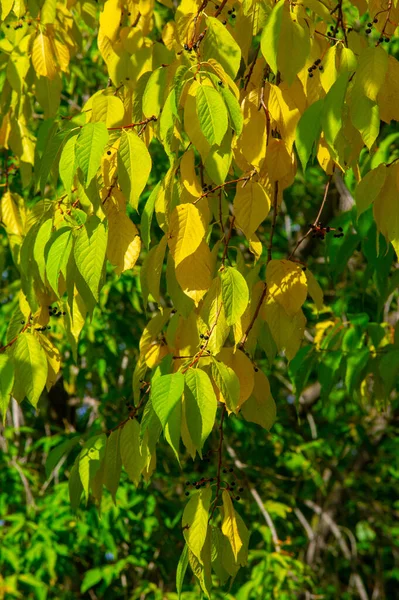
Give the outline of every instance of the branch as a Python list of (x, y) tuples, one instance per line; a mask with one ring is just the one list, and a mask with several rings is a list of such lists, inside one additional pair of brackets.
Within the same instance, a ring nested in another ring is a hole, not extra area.
[(146, 126), (149, 122), (158, 120), (156, 116), (154, 115), (142, 121), (135, 123), (134, 123), (127, 125), (112, 127), (106, 129), (109, 131), (116, 130), (120, 130), (133, 128), (139, 126)]
[(195, 204), (201, 200), (202, 198), (206, 197), (210, 194), (214, 193), (214, 192), (223, 188), (228, 185), (242, 181), (246, 182), (243, 184), (243, 188), (249, 180), (255, 175), (256, 171), (254, 170), (247, 176), (241, 177), (237, 179), (228, 181), (223, 183), (223, 184), (217, 186), (207, 192), (204, 193), (195, 200), (194, 199), (193, 204)]

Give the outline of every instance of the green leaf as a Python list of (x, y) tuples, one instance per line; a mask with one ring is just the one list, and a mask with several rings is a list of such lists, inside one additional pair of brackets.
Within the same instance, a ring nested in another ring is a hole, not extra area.
[(58, 287), (58, 279), (61, 272), (65, 278), (67, 264), (72, 250), (72, 243), (73, 239), (72, 234), (72, 230), (68, 227), (62, 227), (53, 234), (47, 244), (45, 249), (46, 261), (46, 270), (47, 280), (57, 296), (59, 296)]
[(186, 543), (181, 554), (177, 568), (176, 575), (176, 588), (178, 596), (178, 600), (181, 600), (181, 598), (183, 583), (187, 568), (188, 564), (188, 547)]
[(71, 438), (69, 438), (51, 450), (47, 457), (46, 461), (45, 466), (46, 477), (49, 478), (52, 472), (56, 467), (62, 458), (68, 454), (78, 443), (80, 440), (80, 436), (74, 436)]
[(72, 511), (76, 511), (79, 506), (80, 500), (83, 492), (83, 488), (79, 474), (78, 468), (78, 464), (76, 461), (72, 468), (70, 473), (68, 486), (69, 488), (69, 494)]
[(209, 487), (200, 489), (197, 493), (193, 494), (184, 509), (182, 518), (183, 534), (188, 547), (202, 565), (201, 551), (204, 545), (207, 534), (208, 524), (208, 516), (212, 494), (212, 489)]
[(75, 241), (74, 248), (74, 256), (77, 268), (79, 272), (91, 291), (94, 297), (98, 302), (99, 294), (99, 287), (106, 254), (108, 231), (105, 223), (101, 221), (98, 217), (93, 215), (87, 221), (83, 227), (81, 227)]
[(184, 385), (184, 376), (179, 372), (176, 373), (160, 376), (153, 380), (151, 384), (151, 399), (153, 407), (164, 429), (168, 421), (168, 419), (172, 411), (183, 395)]
[(146, 464), (147, 456), (140, 446), (140, 426), (136, 419), (130, 419), (122, 428), (120, 436), (120, 451), (122, 463), (129, 477), (133, 482), (136, 487), (139, 483), (141, 474)]
[(367, 348), (363, 348), (358, 350), (347, 358), (347, 365), (345, 377), (345, 383), (349, 394), (352, 395), (356, 387), (359, 383), (360, 377), (369, 359), (370, 355), (370, 350)]
[(212, 363), (211, 372), (212, 370), (212, 376), (226, 403), (227, 408), (233, 412), (235, 411), (240, 399), (240, 383), (238, 377), (232, 369), (223, 363), (214, 359)]
[(226, 28), (217, 18), (211, 17), (206, 17), (206, 22), (207, 30), (203, 43), (203, 52), (205, 61), (211, 58), (217, 61), (223, 68), (228, 75), (234, 79), (236, 76), (240, 66), (241, 56), (241, 50), (234, 38)]
[(76, 142), (76, 148), (75, 146), (77, 164), (80, 168), (83, 174), (85, 187), (87, 187), (96, 174), (100, 166), (102, 156), (109, 137), (108, 131), (105, 123), (88, 123), (83, 125)]
[(67, 129), (57, 132), (54, 127), (49, 130), (46, 140), (44, 148), (39, 165), (34, 164), (38, 174), (37, 179), (38, 186), (43, 196), (45, 187), (45, 186), (49, 176), (54, 168), (57, 164), (64, 144), (70, 135), (70, 130)]
[(104, 457), (107, 438), (105, 434), (100, 434), (89, 439), (84, 445), (77, 459), (78, 469), (79, 475), (87, 503), (89, 495), (89, 488), (91, 483), (100, 467), (102, 461)]
[(41, 279), (44, 284), (46, 283), (45, 273), (46, 269), (45, 248), (50, 239), (52, 232), (53, 222), (51, 217), (43, 222), (37, 232), (36, 238), (34, 243), (33, 252), (33, 257), (38, 269)]
[(198, 88), (196, 96), (196, 109), (202, 132), (211, 146), (215, 145), (220, 145), (228, 127), (228, 116), (226, 107), (220, 94), (211, 86), (203, 85)]
[(232, 92), (224, 85), (218, 87), (225, 102), (228, 112), (232, 126), (238, 136), (241, 134), (243, 126), (243, 115), (238, 101)]
[(105, 574), (105, 570), (102, 568), (94, 568), (87, 571), (84, 576), (81, 586), (80, 590), (83, 595), (88, 590), (100, 582), (103, 578)]
[(269, 65), (274, 73), (276, 74), (278, 70), (278, 66), (277, 63), (283, 14), (284, 6), (284, 0), (280, 0), (274, 6), (263, 29), (261, 40), (261, 51), (266, 61)]
[(321, 118), (321, 122), (325, 139), (330, 148), (335, 152), (335, 141), (342, 126), (342, 116), (350, 72), (345, 72), (336, 80), (328, 92), (324, 100)]
[(155, 205), (156, 200), (161, 187), (161, 182), (158, 182), (152, 191), (145, 205), (141, 218), (141, 227), (140, 229), (143, 242), (147, 249), (150, 247), (151, 241), (151, 226)]
[(379, 363), (379, 371), (383, 380), (387, 396), (395, 385), (398, 380), (399, 374), (399, 350), (393, 350), (386, 353), (381, 359)]
[(143, 95), (142, 107), (144, 116), (147, 118), (154, 116), (158, 118), (164, 103), (163, 102), (168, 73), (168, 68), (160, 67), (152, 72), (149, 78)]
[(104, 467), (103, 482), (105, 486), (110, 492), (115, 504), (116, 500), (116, 493), (119, 485), (122, 463), (120, 449), (120, 427), (109, 435), (106, 446), (104, 461)]
[(14, 382), (14, 368), (13, 364), (8, 355), (4, 353), (5, 354), (0, 354), (0, 410), (3, 416), (3, 426), (6, 418), (6, 413), (10, 400), (10, 396)]
[(321, 132), (321, 117), (324, 103), (324, 99), (320, 99), (310, 105), (302, 115), (297, 125), (295, 143), (296, 147), (302, 166), (303, 171), (305, 172), (310, 156), (315, 156)]
[(145, 144), (132, 129), (128, 131), (122, 131), (120, 143), (118, 150), (118, 180), (123, 192), (127, 197), (130, 204), (133, 208), (137, 209), (140, 196), (146, 184), (151, 171), (152, 163), (151, 157)]
[(61, 180), (68, 195), (71, 196), (73, 182), (77, 168), (76, 159), (76, 149), (78, 137), (77, 132), (67, 140), (62, 150), (59, 165), (59, 172)]
[(207, 174), (211, 180), (218, 185), (222, 185), (224, 183), (230, 168), (232, 157), (232, 134), (231, 129), (228, 129), (224, 137), (220, 146), (213, 146), (207, 155), (204, 165)]
[(180, 466), (179, 447), (180, 437), (181, 433), (182, 411), (182, 404), (179, 400), (174, 406), (172, 410), (169, 415), (168, 420), (165, 426), (164, 432), (165, 438), (171, 447)]
[(36, 406), (46, 383), (48, 367), (46, 356), (37, 338), (32, 333), (24, 332), (18, 336), (18, 338), (12, 348), (12, 358), (14, 363), (15, 373), (13, 395), (20, 403), (26, 396), (33, 406)]
[(217, 400), (209, 377), (206, 372), (198, 368), (194, 369), (192, 368), (187, 371), (185, 375), (185, 388), (184, 393), (187, 424), (190, 435), (199, 453), (203, 446), (205, 441), (213, 429), (217, 408)]
[(244, 278), (236, 268), (227, 266), (223, 270), (219, 272), (221, 283), (222, 296), (227, 324), (232, 325), (236, 323), (241, 317), (248, 305), (249, 301), (249, 293), (247, 284)]

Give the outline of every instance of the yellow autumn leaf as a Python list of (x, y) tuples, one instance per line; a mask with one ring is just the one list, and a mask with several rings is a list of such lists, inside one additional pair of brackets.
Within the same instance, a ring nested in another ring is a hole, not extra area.
[(177, 268), (182, 261), (196, 251), (205, 237), (205, 228), (199, 212), (197, 208), (194, 204), (185, 203), (177, 206), (172, 212), (170, 218), (168, 240), (169, 248)]
[(222, 494), (223, 506), (223, 519), (221, 528), (223, 533), (229, 540), (234, 556), (236, 563), (237, 561), (238, 555), (243, 545), (237, 524), (236, 515), (230, 495), (228, 491), (224, 490)]
[(47, 336), (40, 333), (39, 332), (38, 337), (40, 344), (44, 351), (47, 359), (48, 369), (47, 373), (46, 388), (49, 391), (56, 381), (61, 365), (61, 355), (58, 349)]
[(195, 197), (199, 197), (202, 193), (202, 189), (199, 181), (197, 176), (195, 172), (195, 159), (194, 152), (191, 148), (183, 154), (180, 164), (180, 170), (181, 180), (183, 185), (190, 194)]
[(260, 183), (250, 180), (243, 187), (242, 182), (237, 182), (236, 194), (234, 201), (234, 212), (236, 219), (236, 223), (249, 240), (267, 216), (270, 210), (270, 200), (263, 187)]
[(205, 241), (202, 241), (196, 251), (188, 256), (175, 267), (176, 278), (183, 292), (194, 301), (197, 306), (198, 304), (208, 290), (211, 284), (211, 276), (212, 266), (211, 253), (208, 246)]
[(156, 367), (161, 361), (169, 352), (168, 346), (164, 344), (160, 343), (152, 343), (148, 348), (144, 356), (144, 359), (148, 367), (152, 369)]
[(107, 251), (107, 256), (109, 260), (116, 268), (116, 273), (119, 274), (129, 269), (133, 268), (139, 256), (141, 248), (141, 242), (137, 228), (128, 216), (114, 208), (108, 216), (108, 223), (109, 227)]
[(388, 55), (381, 45), (376, 47), (369, 47), (363, 50), (359, 57), (359, 61), (354, 80), (354, 87), (360, 89), (362, 94), (374, 102), (376, 102), (378, 94), (383, 84), (388, 68)]
[(12, 193), (7, 190), (3, 195), (0, 201), (0, 219), (7, 229), (8, 233), (11, 234), (21, 236), (23, 235), (23, 231), (22, 216), (18, 205)]
[(243, 122), (243, 130), (236, 142), (237, 149), (252, 166), (258, 168), (262, 162), (266, 154), (267, 131), (266, 126), (266, 118), (264, 110), (259, 110), (260, 102), (260, 95), (258, 91), (254, 90), (247, 95), (242, 102)]
[(250, 396), (253, 390), (254, 384), (254, 366), (248, 357), (240, 350), (236, 350), (232, 347), (228, 348), (222, 348), (217, 357), (220, 361), (232, 369), (238, 378), (240, 383), (240, 394), (237, 408), (238, 410)]
[(283, 307), (270, 297), (266, 303), (262, 308), (262, 316), (268, 324), (274, 340), (279, 351), (284, 349), (288, 360), (292, 360), (301, 346), (306, 323), (306, 319), (301, 309), (292, 316), (288, 315)]
[(380, 112), (380, 118), (388, 124), (392, 120), (399, 121), (399, 62), (395, 57), (390, 55), (388, 58), (388, 66), (387, 71), (383, 85), (378, 93), (377, 100)]
[(276, 405), (271, 393), (269, 381), (265, 374), (259, 369), (254, 376), (254, 388), (251, 396), (244, 404), (241, 410), (242, 414), (246, 421), (257, 423), (267, 430), (270, 430), (276, 418)]
[(324, 298), (323, 291), (317, 280), (314, 276), (312, 272), (307, 268), (305, 272), (306, 276), (308, 292), (316, 306), (317, 310), (320, 311), (323, 309), (324, 304), (323, 300)]
[(37, 75), (43, 76), (52, 79), (56, 76), (57, 72), (56, 56), (54, 54), (54, 47), (49, 38), (45, 33), (41, 32), (35, 38), (32, 49), (32, 63)]
[(287, 181), (283, 187), (288, 187), (295, 175), (295, 168), (291, 154), (287, 150), (286, 146), (283, 140), (272, 138), (267, 147), (267, 151), (265, 160), (262, 169), (267, 171), (268, 176), (272, 182), (277, 181), (281, 184), (285, 180)]
[(307, 279), (302, 267), (298, 264), (288, 260), (272, 260), (267, 264), (266, 275), (266, 282), (268, 286), (269, 295), (277, 302), (281, 305), (289, 316), (295, 315), (300, 309), (306, 299), (307, 293)]

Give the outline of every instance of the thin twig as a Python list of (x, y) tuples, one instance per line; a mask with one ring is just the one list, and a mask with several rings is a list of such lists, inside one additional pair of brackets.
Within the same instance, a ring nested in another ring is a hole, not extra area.
[(139, 126), (144, 126), (148, 124), (149, 122), (158, 120), (156, 116), (154, 115), (150, 117), (139, 122), (130, 124), (129, 125), (125, 125), (107, 128), (108, 131), (116, 130), (120, 130), (133, 128)]

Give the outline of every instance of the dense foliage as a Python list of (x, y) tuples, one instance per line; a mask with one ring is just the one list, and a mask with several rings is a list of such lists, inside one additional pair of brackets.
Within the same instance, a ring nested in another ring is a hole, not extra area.
[(399, 251), (399, 80), (398, 3), (391, 0), (275, 2), (271, 0), (161, 0), (3, 0), (0, 9), (0, 113), (1, 181), (0, 428), (0, 598), (104, 598), (281, 600), (321, 598), (394, 598), (399, 576), (397, 443), (399, 352), (397, 255)]

